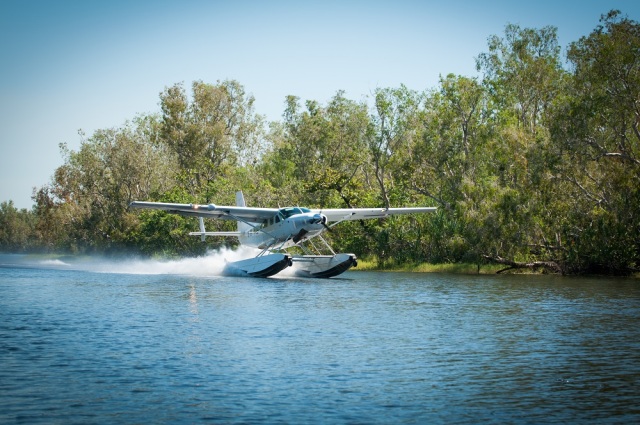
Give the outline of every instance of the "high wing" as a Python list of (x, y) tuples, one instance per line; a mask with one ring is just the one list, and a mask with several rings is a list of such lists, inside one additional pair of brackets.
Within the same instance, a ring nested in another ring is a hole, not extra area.
[(152, 209), (157, 209), (166, 211), (170, 213), (186, 216), (192, 216), (208, 218), (215, 218), (255, 223), (259, 223), (272, 217), (277, 214), (278, 209), (270, 208), (259, 208), (232, 206), (219, 206), (212, 204), (205, 205), (193, 204), (182, 204), (134, 201), (129, 206), (133, 208)]
[[(229, 206), (218, 206), (213, 204), (203, 205), (135, 201), (130, 204), (131, 208), (157, 209), (180, 215), (210, 218), (215, 218), (258, 223), (273, 217), (280, 210), (273, 208), (264, 208)], [(327, 222), (338, 222), (346, 220), (352, 220), (385, 218), (389, 216), (433, 212), (437, 211), (435, 207), (408, 207), (404, 208), (362, 208), (340, 209), (316, 209), (311, 212), (322, 214), (327, 217)]]
[(433, 207), (407, 207), (405, 208), (391, 208), (387, 209), (383, 208), (363, 208), (341, 209), (325, 209), (311, 210), (315, 213), (319, 213), (326, 216), (328, 222), (340, 222), (346, 220), (374, 219), (379, 218), (385, 218), (394, 215), (402, 215), (420, 213), (435, 212), (437, 208)]

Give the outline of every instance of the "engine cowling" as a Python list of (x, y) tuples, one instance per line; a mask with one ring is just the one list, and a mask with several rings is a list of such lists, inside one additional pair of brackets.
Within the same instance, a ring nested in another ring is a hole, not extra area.
[(327, 221), (327, 217), (325, 215), (318, 213), (313, 215), (313, 217), (309, 219), (309, 223), (312, 224), (321, 224), (326, 225)]

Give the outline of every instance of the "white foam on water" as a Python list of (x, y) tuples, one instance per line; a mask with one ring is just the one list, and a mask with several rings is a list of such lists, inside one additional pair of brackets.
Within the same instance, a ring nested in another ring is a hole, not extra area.
[(237, 249), (225, 249), (209, 252), (205, 255), (200, 257), (192, 257), (173, 260), (139, 259), (115, 260), (108, 259), (91, 261), (78, 264), (78, 268), (89, 271), (108, 273), (137, 274), (160, 275), (160, 274), (202, 276), (210, 276), (221, 275), (227, 263), (254, 257), (261, 251), (243, 246)]
[(69, 267), (72, 265), (58, 259), (46, 259), (48, 260), (44, 260), (40, 261), (40, 264), (44, 266), (48, 266), (59, 267), (57, 266)]

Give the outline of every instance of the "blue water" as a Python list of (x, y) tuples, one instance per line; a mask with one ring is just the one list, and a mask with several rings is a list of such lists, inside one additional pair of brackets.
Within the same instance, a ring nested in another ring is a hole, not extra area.
[(472, 276), (360, 272), (351, 270), (338, 279), (234, 278), (211, 275), (205, 271), (221, 258), (169, 263), (81, 260), (40, 260), (28, 257), (0, 256), (0, 423), (289, 423), (640, 423), (640, 282), (636, 279), (577, 279), (543, 276)]

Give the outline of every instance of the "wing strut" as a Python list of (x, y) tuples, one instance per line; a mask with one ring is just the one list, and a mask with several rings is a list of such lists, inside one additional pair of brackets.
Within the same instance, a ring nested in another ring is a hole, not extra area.
[(198, 217), (199, 220), (199, 224), (201, 240), (202, 241), (204, 242), (206, 239), (206, 232), (203, 217), (201, 216)]
[(346, 215), (341, 219), (335, 222), (329, 226), (325, 225), (325, 226), (327, 229), (328, 230), (340, 223), (346, 220), (351, 216), (355, 214), (356, 213), (352, 213)]

